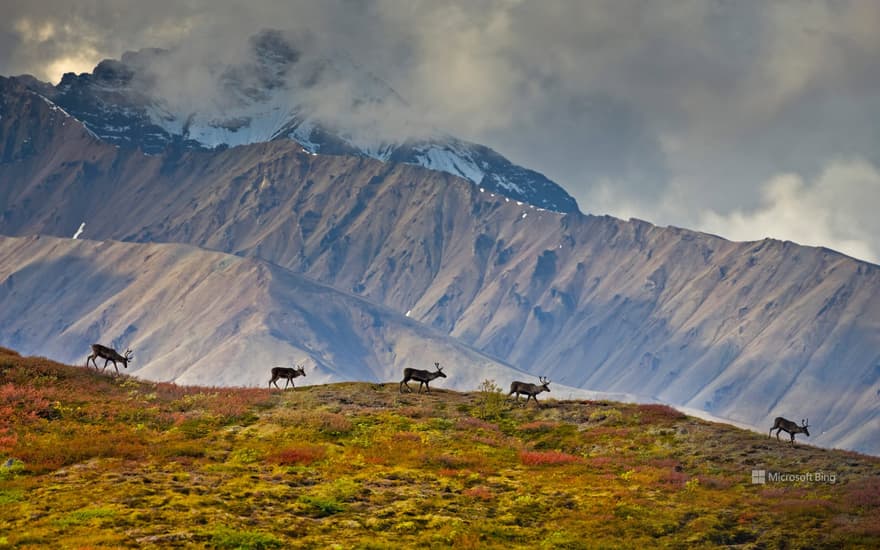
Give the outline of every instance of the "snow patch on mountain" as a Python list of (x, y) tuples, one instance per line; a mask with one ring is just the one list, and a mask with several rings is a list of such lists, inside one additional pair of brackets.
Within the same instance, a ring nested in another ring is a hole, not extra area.
[[(32, 92), (36, 95), (41, 99), (49, 106), (52, 111), (60, 112), (64, 117), (81, 122), (78, 119), (69, 113), (63, 108), (54, 102), (43, 95), (36, 92)], [(83, 124), (83, 126), (88, 133), (93, 137), (97, 139), (101, 138), (93, 132), (87, 125)]]
[(467, 150), (457, 149), (450, 145), (444, 146), (432, 144), (422, 150), (417, 150), (414, 163), (430, 169), (441, 171), (462, 177), (477, 184), (482, 181), (485, 174), (477, 165)]

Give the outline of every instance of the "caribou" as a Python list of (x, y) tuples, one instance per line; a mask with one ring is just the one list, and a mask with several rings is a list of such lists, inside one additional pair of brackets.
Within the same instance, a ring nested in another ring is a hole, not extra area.
[(284, 378), (286, 381), (284, 390), (289, 384), (294, 387), (293, 379), (299, 376), (306, 376), (303, 366), (298, 365), (297, 368), (275, 367), (271, 369), (271, 378), (269, 382), (270, 388), (273, 383), (276, 388), (280, 389), (277, 384), (277, 380)]
[(804, 433), (808, 438), (810, 435), (808, 429), (809, 426), (808, 419), (802, 419), (802, 424), (799, 426), (794, 422), (781, 417), (776, 417), (773, 427), (769, 431), (768, 437), (772, 437), (773, 430), (776, 429), (777, 440), (780, 440), (779, 436), (781, 431), (785, 431), (789, 434), (791, 439), (790, 443), (793, 447), (795, 439), (795, 434), (800, 433)]
[(525, 404), (526, 406), (530, 399), (534, 399), (538, 405), (537, 394), (545, 391), (550, 392), (549, 386), (550, 380), (544, 377), (539, 377), (540, 384), (539, 385), (519, 381), (515, 381), (511, 383), (510, 391), (508, 395), (508, 399), (511, 395), (515, 394), (515, 400), (517, 403), (520, 394), (528, 395)]
[(107, 368), (108, 363), (113, 362), (117, 374), (119, 373), (117, 364), (117, 360), (121, 362), (126, 369), (128, 362), (132, 360), (133, 355), (131, 350), (127, 349), (124, 355), (120, 355), (115, 349), (98, 344), (91, 345), (92, 353), (87, 358), (86, 363), (86, 367), (88, 367), (90, 360), (94, 365), (97, 371), (98, 367), (95, 358), (105, 358), (105, 363), (102, 372)]
[(430, 371), (411, 368), (404, 368), (404, 377), (399, 386), (399, 392), (403, 394), (403, 388), (405, 385), (409, 392), (413, 392), (407, 382), (411, 380), (418, 381), (420, 382), (418, 393), (421, 393), (422, 385), (423, 383), (428, 394), (430, 392), (428, 382), (439, 377), (446, 378), (446, 374), (442, 372), (439, 362), (434, 362), (436, 371), (432, 372)]

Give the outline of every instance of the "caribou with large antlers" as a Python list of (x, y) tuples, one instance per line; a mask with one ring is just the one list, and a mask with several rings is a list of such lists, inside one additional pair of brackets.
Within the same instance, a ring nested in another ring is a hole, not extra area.
[(269, 387), (273, 384), (279, 389), (280, 389), (277, 384), (277, 380), (284, 378), (286, 381), (284, 390), (289, 384), (294, 387), (293, 379), (299, 376), (306, 376), (303, 366), (298, 365), (297, 368), (275, 367), (271, 369), (271, 378), (269, 382)]
[(802, 433), (809, 437), (810, 435), (808, 429), (809, 426), (808, 419), (802, 419), (802, 423), (800, 426), (793, 422), (781, 417), (776, 417), (773, 427), (769, 431), (768, 437), (772, 437), (773, 430), (776, 429), (777, 440), (779, 440), (780, 431), (785, 431), (789, 434), (791, 439), (790, 443), (794, 446), (795, 434)]
[(120, 355), (115, 349), (98, 344), (91, 345), (92, 353), (87, 357), (86, 366), (88, 366), (90, 360), (94, 365), (97, 371), (98, 367), (95, 358), (104, 358), (105, 362), (103, 370), (106, 370), (108, 363), (113, 362), (117, 374), (119, 373), (117, 363), (117, 361), (121, 362), (126, 369), (128, 362), (132, 360), (133, 354), (131, 350), (127, 349), (124, 355)]
[(538, 405), (537, 394), (545, 391), (550, 392), (549, 386), (550, 380), (544, 377), (539, 377), (540, 384), (539, 385), (518, 381), (511, 382), (511, 387), (508, 396), (515, 394), (515, 400), (517, 403), (520, 394), (528, 395), (525, 404), (527, 404), (530, 399), (534, 399)]
[(400, 393), (403, 393), (403, 388), (405, 385), (409, 392), (413, 392), (407, 383), (408, 381), (412, 380), (420, 382), (418, 393), (421, 393), (422, 385), (423, 383), (426, 389), (426, 393), (430, 392), (428, 384), (430, 381), (439, 377), (446, 378), (446, 374), (442, 372), (439, 362), (434, 362), (436, 371), (432, 372), (430, 371), (411, 368), (404, 368), (404, 377), (399, 386)]

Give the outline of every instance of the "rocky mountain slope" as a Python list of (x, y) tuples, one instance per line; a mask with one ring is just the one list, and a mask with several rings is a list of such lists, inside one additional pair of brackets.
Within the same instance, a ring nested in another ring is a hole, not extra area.
[(150, 379), (223, 386), (266, 386), (270, 367), (305, 363), (308, 376), (296, 382), (310, 384), (342, 380), (399, 381), (404, 367), (432, 368), (434, 359), (444, 365), (449, 377), (438, 381), (435, 386), (475, 389), (486, 377), (502, 381), (530, 379), (529, 375), (487, 357), (449, 337), (390, 310), (314, 282), (266, 262), (175, 244), (144, 244), (87, 241), (39, 236), (22, 238), (0, 237), (0, 343), (82, 364), (93, 342), (135, 349), (135, 359), (127, 372)]
[[(84, 123), (87, 128), (108, 143), (157, 155), (170, 146), (204, 150), (290, 138), (312, 153), (369, 157), (380, 160), (414, 164), (456, 175), (484, 188), (537, 206), (564, 212), (577, 211), (576, 202), (565, 190), (539, 173), (514, 164), (490, 148), (465, 141), (425, 126), (396, 91), (341, 52), (331, 52), (325, 55), (310, 50), (314, 44), (270, 29), (253, 36), (243, 61), (213, 64), (202, 74), (197, 67), (186, 67), (192, 85), (201, 84), (197, 98), (190, 97), (192, 90), (169, 89), (174, 78), (166, 77), (183, 52), (153, 49), (125, 53), (120, 60), (103, 60), (92, 73), (66, 74), (56, 87), (25, 76), (15, 81), (44, 96)], [(348, 113), (345, 122), (335, 115), (337, 111)]]
[(365, 157), (314, 155), (285, 140), (214, 151), (175, 148), (157, 156), (104, 144), (56, 106), (31, 93), (5, 93), (0, 129), (0, 182), (0, 233), (70, 236), (85, 221), (84, 238), (179, 242), (263, 259), (397, 311), (510, 364), (572, 386), (645, 395), (756, 425), (769, 424), (776, 415), (811, 419), (817, 443), (880, 453), (876, 424), (880, 412), (880, 268), (830, 251), (775, 241), (734, 243), (714, 236), (637, 221), (544, 211), (478, 188), (465, 180), (412, 165), (379, 162)]

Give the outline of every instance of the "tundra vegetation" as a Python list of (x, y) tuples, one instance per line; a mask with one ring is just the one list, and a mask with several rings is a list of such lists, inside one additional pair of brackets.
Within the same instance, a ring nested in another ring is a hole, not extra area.
[[(512, 406), (492, 380), (470, 394), (438, 389), (426, 395), (399, 393), (399, 384), (345, 383), (300, 387), (286, 391), (176, 386), (63, 365), (0, 348), (0, 547), (57, 547), (370, 548), (428, 547), (483, 548), (583, 548), (627, 546), (663, 547), (880, 547), (880, 459), (850, 452), (778, 444), (765, 435), (688, 417), (666, 406), (544, 399), (541, 408)], [(807, 482), (752, 484), (752, 469), (793, 473), (834, 472), (837, 483)]]

